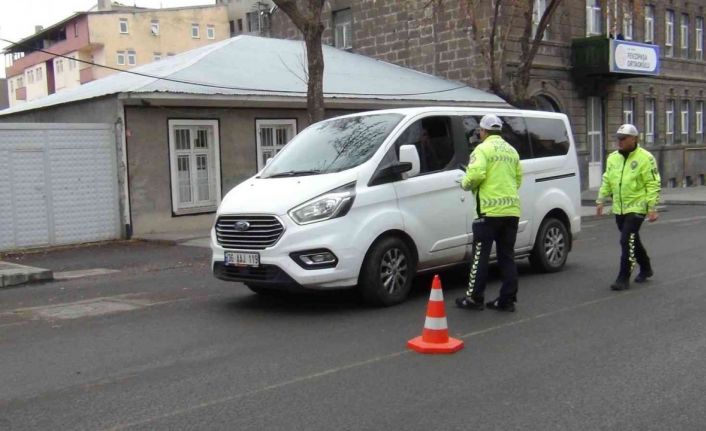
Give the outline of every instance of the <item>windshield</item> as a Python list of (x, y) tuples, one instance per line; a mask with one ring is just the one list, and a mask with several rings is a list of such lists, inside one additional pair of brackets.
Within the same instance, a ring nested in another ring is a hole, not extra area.
[(370, 159), (392, 130), (404, 116), (398, 114), (377, 114), (371, 115), (340, 118), (319, 122), (305, 129), (284, 147), (281, 152), (263, 171), (260, 177), (266, 178), (329, 173), (342, 171), (358, 166)]

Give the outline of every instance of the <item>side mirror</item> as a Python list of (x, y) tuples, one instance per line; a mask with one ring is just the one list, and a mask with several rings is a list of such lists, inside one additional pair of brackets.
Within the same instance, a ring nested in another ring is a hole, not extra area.
[(411, 164), (411, 168), (402, 174), (404, 179), (408, 178), (413, 177), (419, 174), (420, 170), (420, 160), (419, 155), (415, 146), (413, 145), (401, 145), (399, 153), (399, 161), (401, 165), (407, 163)]

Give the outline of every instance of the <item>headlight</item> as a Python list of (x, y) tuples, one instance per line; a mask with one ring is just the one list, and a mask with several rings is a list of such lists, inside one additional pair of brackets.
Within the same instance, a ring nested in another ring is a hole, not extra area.
[(313, 223), (331, 219), (343, 216), (349, 211), (353, 203), (355, 196), (355, 182), (354, 182), (328, 192), (290, 210), (288, 214), (296, 223), (301, 225)]

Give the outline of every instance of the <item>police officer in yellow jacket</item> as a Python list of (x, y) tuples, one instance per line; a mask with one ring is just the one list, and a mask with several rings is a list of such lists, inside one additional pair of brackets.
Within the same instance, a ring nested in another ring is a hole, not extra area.
[(522, 174), (519, 155), (516, 150), (501, 137), (502, 121), (496, 115), (488, 114), (480, 120), (480, 137), (482, 141), (471, 154), (466, 173), (460, 187), (475, 194), (477, 217), (472, 226), (473, 236), (472, 257), (468, 288), (465, 296), (455, 299), (458, 307), (479, 310), (484, 309), (484, 294), (487, 280), (488, 262), (493, 242), (495, 242), (497, 258), (502, 274), (502, 285), (498, 298), (485, 304), (489, 308), (501, 311), (514, 311), (518, 286), (516, 265), (514, 259), (514, 247), (517, 234), (520, 210), (519, 188), (521, 184)]
[(629, 289), (630, 277), (636, 263), (640, 265), (640, 271), (634, 281), (639, 283), (645, 282), (653, 273), (649, 257), (640, 239), (639, 230), (646, 217), (650, 223), (658, 219), (656, 208), (660, 195), (660, 177), (654, 157), (646, 150), (638, 146), (638, 130), (633, 124), (623, 124), (618, 128), (617, 135), (619, 149), (609, 155), (597, 201), (597, 215), (602, 215), (604, 203), (612, 197), (612, 211), (615, 215), (617, 225), (620, 231), (621, 256), (619, 273), (616, 280), (611, 286), (612, 290)]

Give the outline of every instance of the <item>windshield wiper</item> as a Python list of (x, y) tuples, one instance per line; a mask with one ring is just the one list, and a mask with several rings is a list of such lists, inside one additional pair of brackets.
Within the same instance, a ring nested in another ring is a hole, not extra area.
[(318, 170), (292, 170), (278, 173), (268, 176), (268, 178), (287, 177), (299, 176), (314, 175), (322, 173)]

